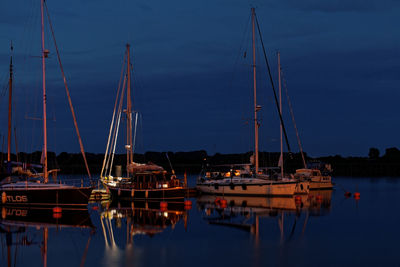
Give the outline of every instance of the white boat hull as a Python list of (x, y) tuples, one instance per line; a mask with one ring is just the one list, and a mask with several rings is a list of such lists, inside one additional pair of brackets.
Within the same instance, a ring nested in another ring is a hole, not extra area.
[(318, 182), (310, 181), (310, 190), (314, 190), (329, 189), (333, 189), (333, 185), (332, 182)]
[(241, 179), (237, 181), (231, 181), (231, 179), (224, 179), (220, 180), (201, 182), (197, 182), (197, 189), (203, 193), (211, 194), (230, 195), (269, 196), (291, 196), (295, 193), (296, 187), (297, 182), (268, 181), (257, 179), (252, 180), (252, 182), (245, 182)]

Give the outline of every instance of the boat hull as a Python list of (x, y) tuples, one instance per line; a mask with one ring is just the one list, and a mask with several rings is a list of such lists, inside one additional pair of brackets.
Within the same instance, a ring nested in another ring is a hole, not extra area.
[(78, 206), (86, 207), (93, 188), (91, 187), (83, 187), (65, 186), (59, 185), (61, 186), (45, 186), (30, 188), (32, 187), (15, 187), (9, 186), (6, 188), (0, 188), (1, 202), (2, 205), (15, 206), (37, 206), (54, 207), (58, 206), (63, 207), (80, 207)]
[(134, 189), (128, 188), (108, 187), (113, 199), (130, 200), (161, 200), (159, 201), (166, 200), (180, 200), (184, 199), (185, 191), (184, 187), (169, 188), (161, 189)]
[(296, 182), (272, 182), (270, 183), (239, 184), (217, 183), (198, 183), (196, 187), (200, 192), (208, 194), (231, 195), (237, 195), (260, 196), (292, 196), (296, 189)]
[(331, 182), (322, 182), (314, 181), (310, 181), (310, 190), (329, 190), (333, 189), (333, 183)]

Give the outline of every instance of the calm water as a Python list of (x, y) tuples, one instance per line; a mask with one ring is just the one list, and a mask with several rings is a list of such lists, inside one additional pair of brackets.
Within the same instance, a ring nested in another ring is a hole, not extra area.
[[(110, 206), (90, 203), (88, 211), (72, 213), (63, 210), (62, 218), (56, 219), (42, 211), (3, 210), (0, 228), (1, 242), (1, 255), (0, 266), (6, 266), (9, 261), (11, 266), (44, 266), (43, 254), (47, 254), (47, 266), (400, 266), (399, 248), (400, 230), (400, 178), (335, 178), (336, 189), (332, 191), (314, 192), (312, 197), (305, 196), (301, 199), (281, 198), (226, 198), (228, 202), (226, 206), (211, 196), (192, 199), (192, 208), (186, 211), (181, 203), (169, 204), (167, 211), (160, 211), (158, 205), (122, 203)], [(361, 196), (359, 200), (345, 197), (343, 189), (352, 192), (360, 192)], [(23, 220), (29, 221), (30, 228), (23, 224)], [(45, 253), (45, 242), (47, 238), (47, 253)], [(70, 227), (75, 224), (83, 227)]]

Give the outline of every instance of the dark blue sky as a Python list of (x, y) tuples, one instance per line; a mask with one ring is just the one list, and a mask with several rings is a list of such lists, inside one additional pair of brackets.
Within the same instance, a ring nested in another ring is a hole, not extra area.
[[(369, 147), (374, 146), (382, 149), (393, 146), (400, 147), (399, 135), (400, 63), (400, 1), (392, 0), (322, 1), (318, 0), (242, 1), (198, 1), (158, 0), (136, 1), (72, 0), (67, 2), (47, 0), (86, 151), (104, 153), (114, 101), (126, 42), (131, 44), (134, 69), (134, 106), (142, 115), (138, 146), (139, 151), (184, 151), (205, 149), (210, 153), (220, 152), (227, 153), (252, 150), (252, 127), (248, 125), (251, 112), (252, 88), (249, 57), (243, 58), (244, 50), (250, 56), (249, 21), (251, 4), (255, 6), (276, 84), (276, 51), (280, 50), (282, 64), (304, 149), (312, 156), (336, 154), (349, 155), (367, 155)], [(7, 83), (10, 39), (14, 41), (16, 123), (20, 150), (31, 151), (41, 148), (40, 123), (25, 118), (41, 116), (40, 95), (40, 59), (36, 57), (40, 54), (40, 0), (5, 0), (0, 2), (0, 85), (2, 92)], [(49, 123), (50, 150), (75, 152), (79, 150), (74, 131), (53, 46), (48, 35), (47, 41), (51, 56), (48, 61), (48, 78), (49, 117), (57, 120)], [(279, 149), (279, 124), (265, 70), (265, 65), (258, 56), (259, 101), (263, 108), (261, 115), (261, 150), (275, 151)], [(1, 96), (2, 135), (6, 134), (6, 96)], [(285, 117), (293, 150), (297, 150), (294, 131), (286, 111)]]

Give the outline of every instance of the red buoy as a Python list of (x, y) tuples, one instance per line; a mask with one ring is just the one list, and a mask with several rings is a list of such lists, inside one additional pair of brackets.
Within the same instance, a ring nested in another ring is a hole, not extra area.
[(168, 204), (167, 202), (163, 201), (161, 202), (160, 203), (160, 209), (163, 211), (167, 210)]
[(215, 204), (217, 204), (217, 206), (220, 202), (222, 200), (218, 197), (214, 200)]
[(62, 208), (60, 207), (54, 207), (53, 209), (53, 213), (62, 213)]
[(185, 200), (184, 203), (184, 209), (186, 210), (190, 210), (192, 207), (192, 202), (189, 200)]
[(53, 213), (53, 218), (56, 219), (61, 219), (62, 217), (62, 213)]
[(355, 192), (354, 195), (355, 199), (357, 196), (359, 198), (360, 197), (360, 193), (359, 192)]
[(351, 192), (345, 192), (344, 196), (347, 197), (345, 198), (351, 197)]
[(227, 200), (226, 199), (222, 199), (221, 198), (220, 203), (221, 208), (226, 208), (227, 206)]

